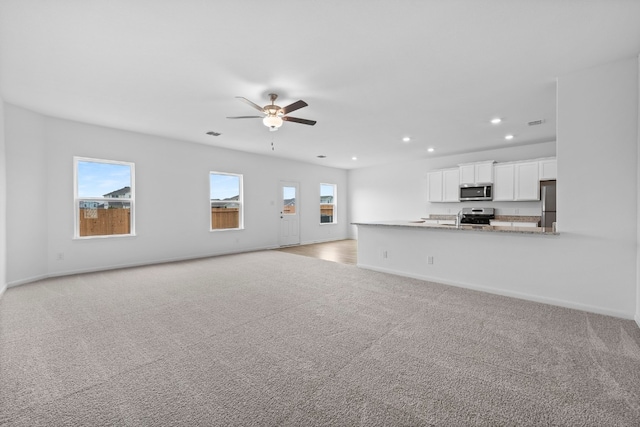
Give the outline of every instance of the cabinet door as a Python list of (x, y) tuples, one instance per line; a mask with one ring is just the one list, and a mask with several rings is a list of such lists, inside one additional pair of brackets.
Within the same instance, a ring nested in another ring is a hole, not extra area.
[(491, 220), (490, 223), (491, 226), (497, 226), (510, 227), (512, 226), (512, 222), (501, 221)]
[(479, 163), (475, 165), (475, 183), (480, 184), (493, 183), (494, 176), (493, 175), (493, 162), (487, 162), (485, 163)]
[(521, 201), (528, 200), (540, 200), (539, 187), (539, 162), (531, 162), (515, 163), (515, 200)]
[(428, 172), (427, 177), (428, 193), (427, 197), (429, 202), (441, 202), (443, 194), (442, 192), (443, 188), (442, 171), (431, 171), (433, 172)]
[(472, 164), (468, 165), (463, 165), (459, 167), (460, 184), (475, 184), (475, 165)]
[(460, 179), (459, 168), (453, 169), (442, 170), (443, 187), (443, 191), (442, 202), (459, 202), (459, 191)]
[(494, 180), (495, 180), (493, 188), (494, 195), (493, 200), (496, 201), (514, 201), (514, 164), (499, 164), (494, 167)]
[(553, 180), (557, 179), (557, 159), (546, 159), (539, 162), (539, 180)]

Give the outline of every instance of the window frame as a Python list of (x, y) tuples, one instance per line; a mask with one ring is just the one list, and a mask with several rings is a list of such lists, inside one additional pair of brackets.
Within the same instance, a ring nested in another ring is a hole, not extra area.
[[(211, 171), (209, 173), (209, 231), (212, 232), (233, 231), (244, 230), (244, 187), (244, 179), (243, 174), (227, 172)], [(238, 204), (238, 228), (213, 228), (213, 214), (211, 211), (211, 175), (220, 175), (236, 177), (239, 179), (238, 200), (233, 202)]]
[[(338, 223), (337, 210), (337, 184), (334, 184), (321, 182), (319, 185), (320, 195), (319, 199), (320, 199), (319, 205), (321, 218), (320, 219), (320, 225), (333, 225)], [(332, 205), (333, 209), (332, 222), (322, 222), (322, 205)], [(322, 199), (322, 186), (329, 186), (333, 188), (332, 203), (322, 203), (321, 199)]]
[[(73, 201), (74, 205), (73, 209), (74, 213), (74, 239), (81, 240), (111, 238), (136, 237), (135, 226), (135, 163), (131, 162), (102, 159), (74, 156), (74, 196)], [(86, 162), (108, 164), (126, 166), (130, 167), (130, 183), (131, 195), (128, 199), (109, 197), (79, 197), (78, 190), (78, 166), (80, 162)], [(128, 234), (111, 234), (83, 236), (80, 235), (80, 210), (79, 205), (81, 201), (98, 202), (122, 202), (126, 200), (129, 204), (130, 218), (130, 229)]]

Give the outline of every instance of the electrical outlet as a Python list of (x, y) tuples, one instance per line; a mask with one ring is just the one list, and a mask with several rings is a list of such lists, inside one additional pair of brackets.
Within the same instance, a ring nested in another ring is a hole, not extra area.
[(60, 261), (64, 260), (64, 253), (61, 252), (56, 254), (56, 260)]
[(427, 259), (428, 264), (430, 265), (434, 264), (434, 257), (432, 256), (428, 256)]
[(382, 257), (383, 259), (387, 259), (388, 257), (388, 252), (385, 250), (383, 250), (382, 253)]

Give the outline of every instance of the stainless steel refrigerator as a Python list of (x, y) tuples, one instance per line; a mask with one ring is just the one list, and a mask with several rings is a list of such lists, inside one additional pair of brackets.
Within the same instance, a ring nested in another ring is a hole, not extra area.
[(541, 226), (551, 228), (553, 223), (556, 222), (556, 183), (555, 179), (550, 181), (541, 181), (540, 186), (540, 192), (542, 204), (542, 209)]

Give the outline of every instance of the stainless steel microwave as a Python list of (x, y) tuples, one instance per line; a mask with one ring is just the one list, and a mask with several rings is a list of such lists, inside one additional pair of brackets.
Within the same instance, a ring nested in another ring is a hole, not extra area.
[(459, 193), (459, 201), (473, 201), (492, 200), (493, 198), (492, 191), (492, 187), (491, 183), (486, 185), (461, 185)]

